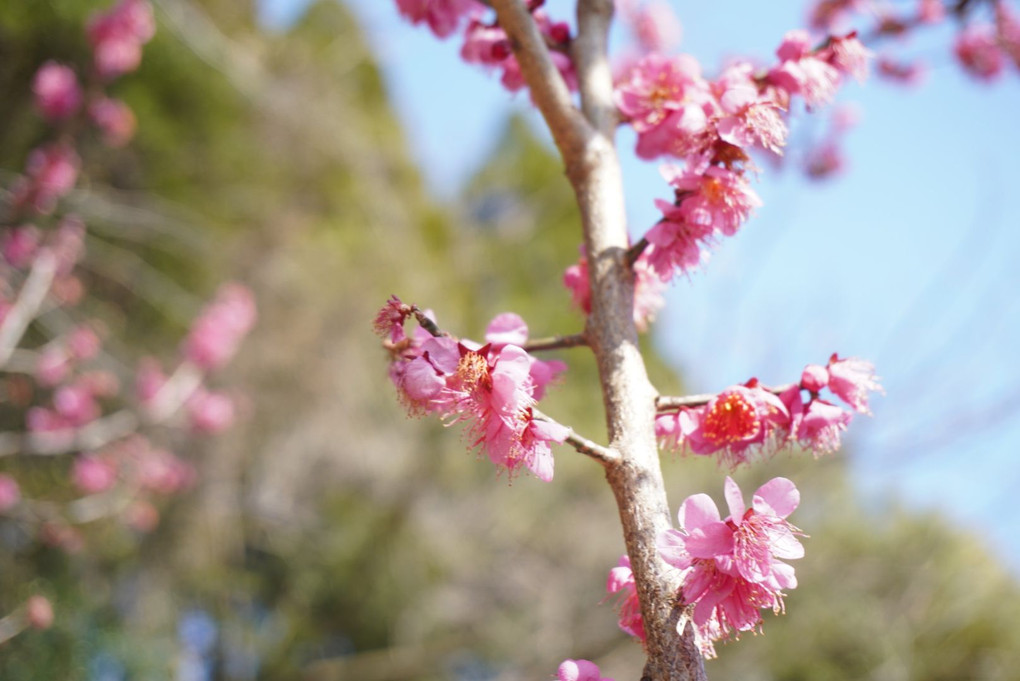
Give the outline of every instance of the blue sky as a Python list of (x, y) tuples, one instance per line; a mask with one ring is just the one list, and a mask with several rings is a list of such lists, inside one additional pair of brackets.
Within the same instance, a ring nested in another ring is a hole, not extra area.
[[(873, 402), (874, 418), (857, 418), (849, 435), (856, 483), (863, 494), (897, 493), (919, 508), (934, 509), (986, 535), (992, 548), (1020, 573), (1020, 506), (1010, 499), (1020, 484), (1020, 299), (1020, 203), (1020, 129), (1020, 73), (1013, 69), (992, 86), (975, 82), (955, 67), (949, 48), (953, 28), (944, 25), (895, 48), (899, 54), (924, 56), (933, 67), (923, 87), (906, 89), (874, 80), (845, 88), (840, 100), (858, 102), (863, 120), (846, 138), (849, 172), (824, 184), (811, 183), (790, 169), (777, 173), (765, 167), (757, 188), (765, 204), (735, 238), (722, 243), (702, 272), (674, 284), (656, 330), (659, 346), (698, 391), (714, 391), (756, 375), (768, 384), (795, 380), (806, 362), (823, 363), (832, 352), (874, 360), (888, 393)], [(459, 62), (457, 38), (442, 42), (400, 20), (390, 0), (351, 0), (378, 56), (414, 153), (435, 193), (447, 198), (487, 155), (509, 110), (529, 111), (526, 97), (508, 95), (493, 76)], [(698, 56), (710, 75), (725, 57), (738, 54), (768, 59), (786, 31), (803, 25), (803, 4), (736, 1), (729, 3), (674, 3), (685, 31), (680, 50)], [(654, 164), (639, 162), (630, 152), (634, 138), (620, 134), (632, 232), (638, 235), (658, 218), (652, 200), (670, 195)], [(299, 10), (303, 0), (262, 0), (266, 22), (283, 26)], [(794, 124), (801, 135), (825, 123), (825, 110)], [(551, 0), (547, 5), (555, 18), (571, 18), (570, 2)]]

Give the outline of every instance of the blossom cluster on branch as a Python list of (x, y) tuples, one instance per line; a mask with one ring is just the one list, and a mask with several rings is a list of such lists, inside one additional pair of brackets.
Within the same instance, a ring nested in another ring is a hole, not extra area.
[[(751, 186), (756, 156), (779, 158), (787, 144), (789, 115), (796, 107), (812, 112), (830, 104), (845, 81), (866, 79), (872, 54), (853, 30), (836, 30), (816, 20), (817, 34), (795, 29), (784, 36), (770, 65), (734, 58), (715, 76), (707, 76), (694, 56), (668, 53), (679, 42), (680, 26), (664, 3), (624, 0), (614, 3), (637, 43), (613, 63), (612, 73), (595, 76), (604, 54), (582, 54), (605, 45), (584, 34), (584, 16), (607, 31), (609, 3), (579, 3), (579, 35), (545, 15), (542, 1), (481, 3), (473, 0), (396, 0), (400, 13), (443, 39), (463, 30), (463, 60), (498, 70), (504, 86), (513, 91), (531, 83), (554, 132), (582, 112), (601, 131), (602, 114), (577, 109), (567, 93), (581, 92), (602, 102), (584, 101), (585, 107), (602, 108), (636, 133), (636, 155), (647, 160), (666, 159), (661, 171), (674, 195), (656, 203), (663, 216), (625, 251), (624, 266), (634, 292), (628, 310), (614, 309), (636, 331), (645, 331), (662, 305), (665, 284), (706, 264), (712, 247), (723, 238), (736, 235), (762, 201)], [(511, 476), (523, 467), (544, 481), (552, 480), (554, 443), (566, 443), (611, 470), (628, 460), (623, 452), (591, 442), (539, 413), (535, 407), (549, 382), (563, 372), (564, 364), (536, 359), (529, 352), (589, 344), (596, 355), (603, 351), (594, 340), (601, 320), (588, 319), (584, 333), (531, 344), (526, 323), (515, 314), (498, 315), (487, 330), (484, 344), (456, 338), (441, 331), (429, 313), (393, 297), (379, 312), (374, 325), (390, 355), (390, 377), (410, 415), (435, 414), (448, 423), (464, 422), (470, 443)], [(762, 609), (783, 610), (784, 590), (797, 586), (793, 568), (785, 561), (802, 557), (801, 532), (786, 520), (799, 504), (799, 490), (786, 478), (775, 478), (758, 489), (747, 507), (735, 482), (727, 476), (724, 491), (730, 513), (724, 520), (707, 494), (692, 495), (679, 507), (678, 526), (646, 541), (660, 561), (679, 571), (679, 588), (670, 607), (684, 609), (676, 632), (682, 637), (689, 622), (703, 657), (714, 656), (714, 642), (760, 628)], [(769, 389), (754, 379), (712, 395), (655, 398), (655, 435), (661, 448), (714, 457), (725, 469), (769, 457), (781, 448), (800, 446), (817, 456), (837, 449), (854, 413), (868, 413), (868, 393), (881, 389), (870, 362), (833, 355), (825, 366), (808, 365), (797, 383)], [(628, 535), (628, 552), (610, 572), (605, 588), (616, 600), (620, 628), (645, 644), (650, 656), (662, 654), (662, 620), (649, 621), (648, 565)], [(825, 178), (843, 166), (837, 139), (856, 121), (852, 109), (836, 109), (826, 142), (806, 157), (808, 175)], [(593, 290), (592, 258), (608, 255), (582, 250), (580, 258), (562, 276), (574, 305), (590, 316), (595, 295), (622, 308), (619, 297)], [(566, 660), (557, 672), (560, 681), (602, 680), (598, 667), (586, 660)], [(537, 88), (540, 79), (560, 79), (552, 104)], [(570, 146), (558, 141), (574, 185), (582, 183), (571, 169)], [(618, 501), (638, 492), (611, 479)], [(518, 57), (534, 59), (535, 73), (523, 73)], [(579, 78), (604, 79), (587, 91)], [(403, 328), (410, 316), (419, 323), (411, 334)], [(586, 243), (592, 245), (595, 227), (586, 226)], [(621, 503), (621, 515), (641, 513)], [(593, 186), (574, 187), (579, 199)]]
[[(6, 396), (0, 428), (0, 458), (13, 463), (0, 471), (0, 522), (15, 524), (22, 534), (72, 553), (86, 548), (82, 526), (103, 518), (114, 518), (135, 532), (150, 532), (159, 522), (158, 498), (185, 490), (196, 477), (192, 463), (173, 452), (168, 443), (184, 434), (219, 432), (235, 419), (234, 397), (207, 386), (213, 373), (228, 363), (255, 322), (256, 312), (252, 293), (241, 284), (226, 284), (196, 317), (168, 376), (157, 358), (124, 358), (106, 345), (110, 327), (90, 312), (91, 276), (80, 264), (86, 253), (87, 225), (81, 216), (65, 210), (64, 199), (75, 187), (84, 163), (77, 150), (89, 135), (108, 147), (121, 147), (133, 137), (137, 121), (128, 105), (107, 92), (117, 79), (139, 68), (143, 46), (154, 36), (155, 22), (151, 5), (144, 0), (124, 0), (91, 18), (85, 31), (93, 60), (79, 72), (71, 65), (48, 61), (39, 67), (32, 82), (35, 108), (50, 128), (52, 138), (29, 152), (24, 171), (11, 182), (0, 204), (0, 384)], [(18, 458), (68, 457), (66, 490), (43, 489), (18, 483)], [(26, 628), (52, 622), (52, 612), (31, 599), (24, 609), (0, 620), (0, 641)], [(137, 361), (137, 371), (125, 369)]]

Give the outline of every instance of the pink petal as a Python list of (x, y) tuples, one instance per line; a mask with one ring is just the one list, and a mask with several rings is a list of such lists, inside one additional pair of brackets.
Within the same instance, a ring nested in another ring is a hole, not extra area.
[(528, 340), (528, 326), (520, 316), (514, 313), (502, 313), (494, 318), (487, 327), (485, 337), (488, 342), (495, 344), (505, 344), (522, 345)]
[(770, 513), (784, 519), (793, 512), (799, 504), (800, 495), (794, 483), (788, 479), (781, 477), (775, 477), (757, 489), (752, 500), (753, 509), (759, 513)]
[(680, 569), (685, 569), (691, 565), (691, 557), (686, 548), (686, 537), (680, 532), (673, 529), (669, 529), (659, 535), (657, 542), (657, 548), (663, 560), (669, 564)]
[(727, 476), (724, 485), (724, 495), (726, 499), (730, 513), (730, 517), (735, 523), (739, 524), (743, 518), (745, 507), (741, 491), (737, 483), (731, 477)]
[(721, 521), (719, 513), (714, 501), (707, 494), (702, 493), (691, 496), (684, 500), (678, 511), (678, 521), (680, 526), (689, 532), (708, 524), (717, 523)]
[(716, 523), (710, 523), (689, 532), (686, 543), (688, 551), (696, 558), (712, 558), (718, 555), (732, 553), (734, 546), (733, 530), (726, 524), (720, 521)]

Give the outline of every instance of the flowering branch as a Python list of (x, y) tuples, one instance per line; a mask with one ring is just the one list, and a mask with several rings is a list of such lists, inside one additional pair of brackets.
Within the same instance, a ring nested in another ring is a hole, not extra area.
[[(657, 411), (662, 412), (684, 407), (692, 407), (701, 406), (707, 404), (718, 396), (715, 394), (696, 394), (685, 396), (657, 396), (655, 402)], [(778, 396), (796, 385), (791, 383), (775, 387), (760, 386), (761, 389)]]

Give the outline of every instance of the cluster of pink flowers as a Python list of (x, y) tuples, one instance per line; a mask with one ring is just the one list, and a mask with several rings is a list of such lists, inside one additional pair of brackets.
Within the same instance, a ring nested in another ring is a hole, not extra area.
[(101, 78), (109, 80), (138, 69), (141, 60), (142, 48), (155, 34), (155, 23), (151, 7), (146, 0), (123, 0), (109, 10), (94, 17), (87, 27), (88, 36), (93, 49), (95, 67)]
[(696, 494), (685, 499), (678, 512), (679, 529), (668, 529), (659, 539), (659, 552), (664, 561), (684, 572), (680, 593), (685, 603), (694, 605), (693, 624), (705, 650), (711, 650), (711, 642), (760, 628), (762, 608), (769, 608), (778, 613), (783, 610), (783, 589), (795, 588), (797, 583), (793, 568), (782, 560), (801, 558), (805, 553), (797, 537), (801, 532), (786, 520), (799, 504), (799, 492), (791, 480), (776, 477), (755, 490), (750, 507), (746, 507), (739, 486), (727, 476), (724, 491), (730, 515), (722, 520), (714, 501), (706, 494)]
[(407, 337), (402, 325), (413, 309), (394, 296), (378, 313), (375, 329), (388, 342), (393, 358), (390, 375), (410, 413), (435, 413), (449, 423), (466, 422), (472, 447), (479, 447), (499, 469), (505, 469), (512, 478), (523, 466), (543, 481), (552, 480), (554, 465), (550, 443), (562, 443), (570, 433), (568, 429), (551, 421), (535, 418), (532, 407), (544, 396), (546, 388), (566, 368), (562, 362), (537, 360), (520, 347), (528, 341), (528, 327), (519, 316), (509, 313), (500, 314), (487, 327), (484, 346), (466, 339), (460, 340), (446, 336), (416, 335)]
[(602, 677), (598, 666), (590, 661), (582, 659), (569, 659), (561, 663), (557, 671), (556, 681), (613, 681), (613, 679), (606, 677)]
[[(511, 91), (521, 90), (525, 84), (518, 62), (511, 49), (509, 38), (484, 4), (475, 0), (396, 0), (400, 13), (415, 24), (425, 23), (437, 37), (446, 38), (465, 25), (461, 55), (466, 62), (480, 65), (500, 72), (502, 85)], [(570, 30), (568, 23), (553, 21), (540, 7), (543, 2), (529, 2), (529, 8), (537, 26), (549, 45), (553, 46), (551, 57), (570, 89), (576, 89), (576, 78), (573, 65), (569, 56)]]
[[(950, 9), (942, 0), (917, 0), (912, 9), (901, 11), (890, 4), (878, 5), (857, 0), (823, 0), (815, 5), (810, 15), (812, 26), (819, 30), (833, 31), (859, 17), (874, 24), (870, 32), (877, 37), (895, 37), (898, 43), (903, 43), (906, 36), (918, 28), (942, 22), (951, 12), (959, 18), (961, 27), (954, 42), (954, 53), (961, 66), (973, 76), (981, 80), (990, 81), (999, 77), (1010, 61), (1020, 69), (1020, 20), (1005, 1), (994, 3), (994, 21), (975, 20), (967, 15), (967, 3), (958, 3)], [(878, 73), (892, 81), (915, 85), (924, 75), (927, 67), (919, 60), (904, 62), (884, 53), (878, 60)]]
[[(642, 332), (646, 331), (658, 312), (666, 304), (663, 295), (665, 284), (650, 263), (649, 259), (654, 249), (645, 249), (634, 263), (635, 285), (633, 309), (633, 319), (638, 330)], [(587, 258), (583, 254), (577, 263), (568, 267), (564, 272), (563, 283), (570, 292), (573, 304), (587, 315), (591, 312), (591, 297)]]
[(794, 96), (800, 96), (810, 108), (830, 103), (845, 76), (861, 79), (866, 75), (868, 52), (852, 33), (842, 37), (831, 37), (819, 47), (813, 47), (810, 36), (801, 30), (788, 33), (778, 50), (779, 64), (759, 74), (750, 62), (738, 61), (727, 67), (715, 81), (702, 76), (700, 64), (690, 55), (668, 56), (652, 52), (635, 63), (617, 80), (615, 98), (622, 117), (637, 133), (636, 154), (648, 159), (666, 156), (683, 161), (683, 166), (666, 166), (663, 172), (675, 195), (673, 202), (657, 201), (663, 216), (644, 237), (653, 248), (648, 261), (663, 280), (694, 270), (708, 258), (708, 246), (722, 236), (733, 236), (761, 202), (746, 177), (753, 148), (779, 155), (786, 143), (787, 131), (783, 117)]
[[(700, 406), (678, 408), (660, 413), (656, 420), (657, 436), (664, 447), (704, 456), (716, 456), (720, 462), (732, 468), (755, 459), (766, 458), (785, 445), (796, 443), (818, 455), (838, 450), (841, 436), (851, 419), (852, 413), (819, 397), (819, 392), (825, 387), (858, 413), (868, 413), (868, 392), (881, 390), (871, 363), (854, 358), (842, 359), (833, 354), (827, 366), (810, 365), (803, 371), (800, 383), (789, 386), (777, 394), (761, 386), (756, 379), (726, 389)], [(807, 391), (807, 402), (801, 394)]]

